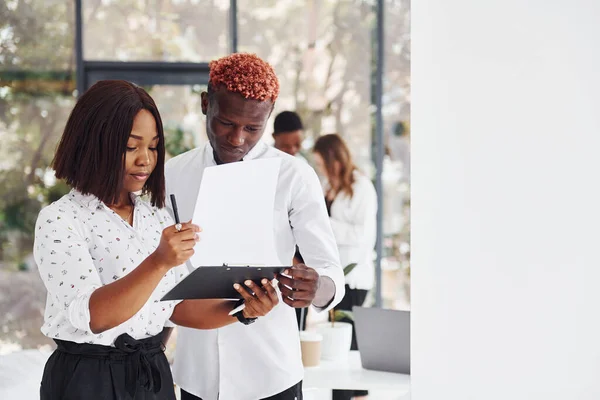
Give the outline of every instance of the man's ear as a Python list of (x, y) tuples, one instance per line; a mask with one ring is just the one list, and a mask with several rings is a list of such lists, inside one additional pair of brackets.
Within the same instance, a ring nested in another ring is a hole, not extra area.
[(207, 111), (209, 104), (210, 99), (208, 93), (206, 92), (202, 92), (201, 95), (201, 107), (203, 115), (207, 116)]

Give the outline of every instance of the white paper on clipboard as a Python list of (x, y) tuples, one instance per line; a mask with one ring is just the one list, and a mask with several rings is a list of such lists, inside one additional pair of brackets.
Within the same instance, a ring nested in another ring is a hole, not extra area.
[(280, 157), (238, 162), (209, 167), (204, 170), (193, 215), (192, 222), (202, 227), (201, 240), (194, 247), (195, 253), (186, 264), (191, 270), (204, 265), (238, 264), (249, 265), (278, 265), (279, 261), (275, 245), (273, 223), (273, 213), (275, 196), (281, 161)]

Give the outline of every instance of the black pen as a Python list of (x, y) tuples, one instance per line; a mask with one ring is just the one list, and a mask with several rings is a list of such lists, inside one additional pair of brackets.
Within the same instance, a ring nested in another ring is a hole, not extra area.
[(177, 231), (181, 231), (182, 227), (181, 223), (180, 222), (178, 211), (176, 199), (174, 194), (170, 194), (170, 198), (174, 216), (176, 224), (175, 226), (177, 230)]

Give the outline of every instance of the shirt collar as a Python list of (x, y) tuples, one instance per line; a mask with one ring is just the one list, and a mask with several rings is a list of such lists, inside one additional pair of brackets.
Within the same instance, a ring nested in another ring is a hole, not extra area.
[[(104, 204), (99, 198), (92, 194), (84, 194), (79, 191), (75, 189), (72, 189), (69, 194), (70, 198), (81, 205), (86, 207), (93, 211), (101, 208)], [(130, 197), (134, 205), (137, 205), (140, 200), (140, 196), (136, 193), (130, 192)]]
[[(247, 161), (252, 160), (261, 157), (268, 147), (264, 142), (260, 141), (243, 157), (242, 161)], [(214, 156), (214, 151), (209, 141), (205, 146), (204, 153), (204, 167), (217, 165)]]

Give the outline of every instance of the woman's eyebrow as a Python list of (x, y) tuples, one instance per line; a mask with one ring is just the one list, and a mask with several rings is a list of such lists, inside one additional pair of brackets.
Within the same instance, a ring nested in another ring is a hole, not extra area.
[[(130, 137), (131, 137), (138, 140), (143, 140), (143, 137), (137, 135), (131, 134), (130, 133)], [(159, 138), (159, 136), (157, 135), (151, 140), (155, 140)]]

